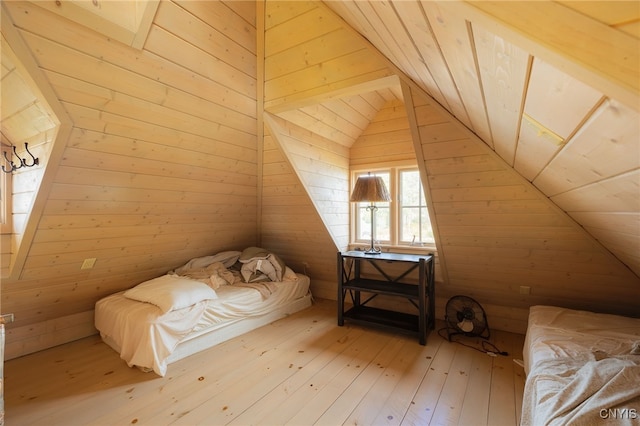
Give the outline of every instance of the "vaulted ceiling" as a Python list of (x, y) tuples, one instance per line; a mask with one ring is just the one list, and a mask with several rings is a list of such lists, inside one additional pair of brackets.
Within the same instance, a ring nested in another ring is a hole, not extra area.
[[(366, 128), (374, 117), (387, 102), (402, 99), (402, 94), (399, 83), (396, 79), (389, 82), (391, 86), (382, 89), (350, 95), (308, 106), (281, 112), (279, 116), (293, 123), (337, 142), (350, 148)], [(361, 118), (356, 124), (344, 119), (340, 124), (340, 117), (346, 116), (357, 116)], [(358, 111), (355, 115), (352, 111)]]
[(629, 2), (530, 2), (326, 1), (327, 5), (376, 48), (396, 67), (481, 139), (507, 163), (571, 216), (636, 273), (640, 274), (640, 129), (639, 73), (640, 3)]

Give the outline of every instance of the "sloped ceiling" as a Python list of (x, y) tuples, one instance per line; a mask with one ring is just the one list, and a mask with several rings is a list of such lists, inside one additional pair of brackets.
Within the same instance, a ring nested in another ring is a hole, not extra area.
[(131, 46), (141, 48), (149, 30), (160, 0), (141, 0), (113, 2), (107, 1), (84, 1), (72, 0), (63, 2), (40, 2), (42, 7), (52, 12), (83, 25), (93, 28), (102, 33), (107, 34), (114, 39)]
[[(388, 102), (402, 98), (399, 81), (394, 81), (392, 85), (387, 88), (347, 96), (296, 109), (281, 112), (277, 114), (284, 119), (322, 136), (337, 142), (346, 147), (351, 147), (356, 140), (368, 126), (371, 121), (382, 107)], [(345, 116), (360, 118), (356, 123), (341, 118)]]
[(1, 82), (4, 93), (0, 119), (2, 139), (7, 144), (15, 142), (29, 141), (39, 134), (55, 129), (57, 123), (51, 118), (52, 114), (35, 93), (33, 89), (17, 66), (10, 48), (2, 38), (2, 71)]
[[(394, 1), (366, 2), (356, 1), (324, 2), (370, 42), (405, 74), (479, 137), (505, 161), (565, 211), (638, 275), (640, 271), (640, 125), (638, 93), (638, 34), (639, 6), (623, 2), (607, 2), (608, 14), (580, 3), (533, 2), (526, 7), (508, 6), (503, 2), (474, 2), (473, 6), (460, 2)], [(574, 51), (561, 51), (567, 47), (550, 45), (559, 35), (584, 39)], [(511, 23), (503, 26), (489, 25), (488, 14)], [(533, 40), (523, 38), (521, 33), (543, 27)], [(539, 20), (532, 23), (523, 18), (524, 12)], [(563, 28), (553, 27), (562, 18)]]

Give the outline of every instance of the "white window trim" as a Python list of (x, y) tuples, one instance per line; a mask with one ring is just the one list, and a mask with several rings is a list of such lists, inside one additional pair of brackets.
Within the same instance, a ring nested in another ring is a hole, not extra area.
[[(5, 173), (4, 171), (0, 170), (0, 223), (0, 234), (12, 234), (12, 229), (12, 173)], [(4, 163), (4, 158), (2, 158), (2, 162)], [(5, 147), (4, 143), (2, 147)]]

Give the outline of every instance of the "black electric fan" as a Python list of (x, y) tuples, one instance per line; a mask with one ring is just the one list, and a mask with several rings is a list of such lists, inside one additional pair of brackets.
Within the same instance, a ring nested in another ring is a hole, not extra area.
[(485, 311), (481, 305), (472, 298), (467, 296), (458, 295), (450, 298), (447, 303), (445, 309), (445, 319), (449, 342), (453, 335), (461, 334), (470, 337), (480, 337), (486, 339), (490, 338), (490, 331)]

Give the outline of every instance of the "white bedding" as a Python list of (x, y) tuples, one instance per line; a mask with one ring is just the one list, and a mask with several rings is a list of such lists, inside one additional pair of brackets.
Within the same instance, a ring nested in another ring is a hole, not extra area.
[(581, 311), (549, 306), (535, 306), (530, 308), (529, 320), (523, 353), (525, 371), (527, 375), (523, 404), (521, 425), (536, 425), (596, 424), (614, 419), (616, 424), (638, 424), (640, 418), (640, 319)]
[(152, 370), (161, 376), (166, 374), (167, 360), (181, 341), (190, 339), (222, 324), (266, 314), (289, 302), (302, 298), (309, 292), (309, 278), (300, 274), (294, 274), (286, 280), (279, 282), (225, 285), (214, 290), (218, 298), (200, 301), (188, 307), (163, 313), (161, 309), (153, 304), (136, 301), (124, 296), (124, 291), (105, 297), (96, 303), (95, 316), (95, 324), (104, 340), (117, 350), (128, 365)]

